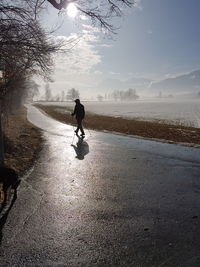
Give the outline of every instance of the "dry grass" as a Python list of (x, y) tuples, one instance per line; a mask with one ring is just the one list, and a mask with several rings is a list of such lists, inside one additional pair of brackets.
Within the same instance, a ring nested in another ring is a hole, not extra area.
[[(163, 123), (144, 121), (140, 121), (131, 119), (117, 118), (108, 116), (98, 115), (91, 113), (86, 113), (85, 123), (86, 127), (91, 129), (112, 131), (130, 135), (140, 136), (146, 138), (150, 138), (171, 141), (181, 143), (185, 143), (196, 144), (200, 145), (200, 128), (189, 127), (178, 125), (172, 125)], [(62, 122), (75, 125), (75, 119), (73, 123), (69, 111), (68, 113), (64, 112), (67, 110), (70, 111), (70, 108), (63, 108), (59, 106), (45, 106), (38, 104), (36, 106), (47, 113), (50, 116)]]
[(5, 166), (15, 169), (20, 176), (27, 170), (31, 167), (36, 156), (41, 147), (42, 138), (40, 130), (27, 121), (26, 114), (26, 109), (27, 108), (23, 107), (15, 113), (17, 114), (9, 115), (7, 122), (5, 130), (5, 141), (6, 145), (5, 156)]

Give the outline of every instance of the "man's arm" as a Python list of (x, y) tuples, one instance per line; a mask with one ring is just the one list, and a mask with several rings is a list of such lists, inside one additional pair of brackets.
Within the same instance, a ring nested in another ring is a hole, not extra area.
[(77, 109), (76, 105), (72, 114), (71, 112), (71, 116), (74, 116), (76, 113)]

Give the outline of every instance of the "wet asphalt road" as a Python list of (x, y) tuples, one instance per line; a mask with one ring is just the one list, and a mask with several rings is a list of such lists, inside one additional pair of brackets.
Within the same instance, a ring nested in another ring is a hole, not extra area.
[(29, 107), (29, 120), (44, 130), (45, 142), (39, 158), (31, 172), (23, 179), (18, 190), (18, 197), (10, 212), (2, 232), (2, 238), (0, 256), (0, 266), (135, 266), (181, 266), (185, 267), (200, 266), (200, 149), (186, 147), (91, 131), (92, 136), (86, 129), (87, 136), (83, 142), (77, 140), (77, 136), (73, 138), (72, 127), (57, 122), (44, 116), (33, 107)]

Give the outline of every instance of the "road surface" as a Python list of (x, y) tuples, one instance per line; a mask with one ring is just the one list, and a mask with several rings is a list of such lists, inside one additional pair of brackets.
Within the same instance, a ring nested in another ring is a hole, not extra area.
[(40, 156), (33, 169), (23, 178), (18, 190), (18, 197), (11, 210), (2, 231), (0, 258), (0, 266), (129, 266), (140, 267), (159, 266), (179, 266), (183, 267), (200, 266), (200, 149), (181, 146), (93, 131), (86, 131), (87, 136), (83, 142), (74, 137), (72, 126), (65, 125), (47, 117), (31, 105), (28, 110), (28, 119), (43, 130), (45, 141)]

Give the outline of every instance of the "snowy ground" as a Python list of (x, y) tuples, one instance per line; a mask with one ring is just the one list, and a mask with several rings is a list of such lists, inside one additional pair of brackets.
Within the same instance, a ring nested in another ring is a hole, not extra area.
[[(179, 124), (188, 126), (192, 126), (200, 128), (200, 99), (186, 100), (164, 99), (148, 99), (144, 100), (140, 100), (133, 102), (105, 102), (87, 101), (83, 102), (86, 110), (97, 114), (106, 115), (117, 117), (133, 118), (145, 120), (156, 121), (164, 121), (168, 123)], [(51, 104), (55, 105), (66, 106), (74, 106), (74, 102), (51, 102)], [(44, 102), (46, 104), (50, 104), (50, 102)]]

